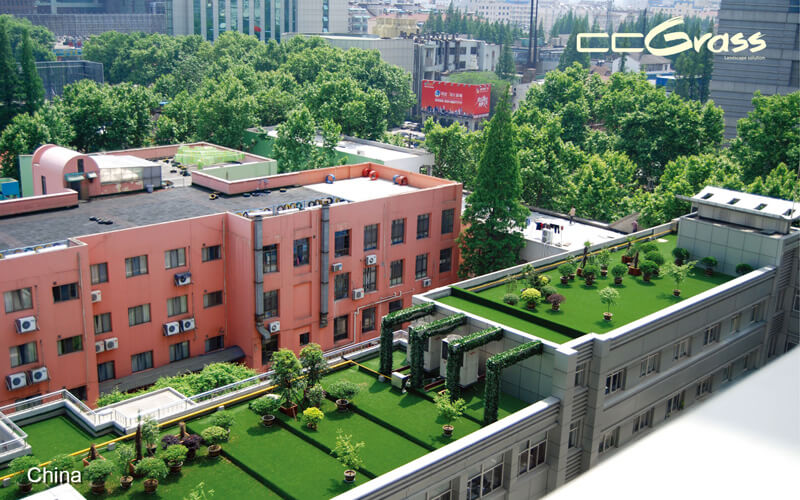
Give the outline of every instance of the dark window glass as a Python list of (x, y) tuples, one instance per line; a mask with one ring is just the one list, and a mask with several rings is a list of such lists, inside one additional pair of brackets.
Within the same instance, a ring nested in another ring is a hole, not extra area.
[(399, 285), (403, 283), (403, 259), (400, 260), (392, 261), (390, 265), (390, 286)]
[(452, 233), (454, 228), (454, 209), (450, 208), (442, 211), (442, 228), (441, 233), (444, 234)]
[(297, 267), (309, 264), (310, 260), (309, 255), (309, 238), (303, 238), (294, 241), (294, 266)]
[(133, 326), (145, 323), (150, 322), (150, 305), (148, 304), (132, 307), (128, 309), (129, 315), (129, 326)]
[(63, 339), (58, 340), (58, 354), (61, 355), (82, 351), (83, 349), (82, 338), (83, 337), (79, 335)]
[(91, 276), (91, 283), (96, 284), (108, 282), (108, 272), (107, 263), (101, 263), (90, 266)]
[(182, 295), (184, 296), (175, 297), (167, 299), (167, 316), (169, 317), (177, 315), (184, 314), (188, 311), (188, 299), (186, 295)]
[(417, 239), (423, 239), (429, 237), (430, 214), (422, 214), (417, 216)]
[(204, 308), (214, 307), (223, 303), (223, 295), (222, 291), (215, 291), (205, 294), (204, 295)]
[(452, 267), (452, 248), (447, 248), (440, 251), (439, 273), (449, 272)]
[(278, 344), (279, 344), (277, 335), (272, 335), (268, 340), (262, 338), (261, 342), (262, 344), (262, 364), (266, 365), (270, 362), (273, 354), (278, 351)]
[(142, 371), (153, 367), (152, 351), (148, 351), (131, 356), (132, 372)]
[(78, 298), (78, 283), (71, 283), (52, 287), (52, 290), (54, 302), (61, 302), (76, 299)]
[(264, 292), (264, 313), (266, 318), (269, 318), (279, 316), (279, 290), (271, 290), (273, 291)]
[(37, 346), (35, 341), (10, 348), (10, 354), (11, 366), (12, 368), (18, 366), (30, 363), (38, 362)]
[(205, 352), (209, 352), (220, 349), (224, 348), (224, 336), (220, 335), (209, 338), (205, 340)]
[(397, 219), (392, 221), (392, 225), (391, 240), (392, 244), (400, 244), (404, 242), (405, 238), (405, 219)]
[(428, 258), (428, 254), (422, 254), (416, 256), (415, 271), (415, 279), (421, 279), (427, 277)]
[(363, 333), (375, 330), (375, 321), (376, 311), (375, 306), (371, 308), (365, 309), (362, 312), (362, 327), (361, 329)]
[(96, 335), (106, 333), (111, 331), (111, 313), (102, 313), (94, 316), (94, 332)]
[(372, 224), (364, 227), (364, 250), (366, 251), (376, 249), (378, 246), (378, 224)]
[(209, 246), (202, 248), (202, 261), (205, 262), (210, 261), (217, 260), (221, 259), (221, 245), (215, 245), (213, 246)]
[(398, 300), (397, 300), (389, 302), (389, 313), (394, 312), (403, 309), (403, 303), (402, 299)]
[(377, 268), (373, 266), (364, 268), (363, 273), (363, 287), (365, 292), (373, 292), (377, 290)]
[(310, 333), (304, 333), (299, 336), (300, 345), (306, 345), (310, 343)]
[(20, 289), (4, 292), (5, 313), (10, 313), (21, 310), (32, 308), (32, 288), (23, 288)]
[(165, 251), (165, 269), (170, 269), (178, 267), (182, 267), (186, 265), (185, 248), (174, 249)]
[(126, 263), (126, 277), (131, 277), (148, 273), (147, 265), (148, 261), (147, 255), (141, 256), (126, 258), (125, 265)]
[(278, 245), (276, 244), (264, 246), (264, 254), (263, 258), (264, 264), (263, 269), (264, 273), (269, 273), (278, 272)]
[(336, 275), (335, 276), (335, 284), (334, 282), (335, 293), (334, 297), (336, 301), (337, 300), (344, 299), (348, 297), (349, 291), (350, 273), (341, 273)]
[(170, 362), (180, 361), (180, 360), (188, 358), (190, 355), (189, 344), (189, 340), (174, 344), (169, 346)]
[(348, 315), (345, 315), (334, 318), (334, 334), (333, 338), (334, 342), (340, 341), (348, 338)]
[(337, 231), (335, 234), (335, 245), (334, 256), (337, 257), (345, 256), (350, 254), (350, 230), (344, 230), (342, 231)]
[(98, 377), (98, 381), (101, 382), (115, 378), (115, 368), (114, 361), (111, 361), (103, 363), (97, 365)]

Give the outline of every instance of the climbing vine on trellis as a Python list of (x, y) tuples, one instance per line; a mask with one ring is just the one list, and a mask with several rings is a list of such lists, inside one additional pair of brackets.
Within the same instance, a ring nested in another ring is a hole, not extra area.
[(543, 344), (539, 341), (532, 341), (509, 350), (492, 356), (486, 362), (485, 394), (484, 399), (484, 424), (487, 425), (496, 421), (498, 416), (498, 408), (500, 385), (500, 376), (503, 369), (517, 363), (534, 355), (540, 355), (543, 351)]
[(409, 328), (409, 332), (411, 375), (411, 387), (419, 388), (423, 386), (424, 365), (423, 359), (424, 355), (424, 342), (431, 337), (445, 334), (466, 323), (467, 317), (463, 314), (456, 314), (421, 326), (416, 328), (413, 327)]
[(455, 341), (448, 343), (448, 351), (446, 381), (447, 388), (452, 399), (457, 399), (460, 395), (460, 370), (463, 365), (464, 358), (464, 354), (469, 351), (503, 338), (503, 331), (500, 327), (495, 327), (476, 332)]
[(383, 317), (381, 321), (380, 367), (379, 371), (390, 377), (392, 370), (393, 333), (395, 328), (406, 322), (411, 321), (432, 314), (435, 309), (435, 305), (431, 303), (412, 306), (408, 308), (393, 312)]

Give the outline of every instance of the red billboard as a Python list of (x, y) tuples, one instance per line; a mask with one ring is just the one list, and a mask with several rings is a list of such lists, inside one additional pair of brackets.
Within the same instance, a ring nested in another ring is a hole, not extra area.
[(487, 84), (476, 85), (427, 80), (423, 80), (421, 102), (423, 112), (447, 116), (467, 116), (477, 118), (488, 116), (490, 109), (490, 100), (491, 86)]

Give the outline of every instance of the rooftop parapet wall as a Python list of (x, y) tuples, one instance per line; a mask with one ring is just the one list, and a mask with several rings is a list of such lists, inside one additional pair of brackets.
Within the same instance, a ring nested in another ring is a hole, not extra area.
[(66, 191), (52, 194), (34, 196), (0, 201), (0, 217), (10, 216), (76, 206), (78, 205), (78, 193), (71, 189)]

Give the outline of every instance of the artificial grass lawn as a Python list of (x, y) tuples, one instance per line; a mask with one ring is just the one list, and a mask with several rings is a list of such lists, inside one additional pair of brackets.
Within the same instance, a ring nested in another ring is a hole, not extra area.
[[(393, 369), (397, 369), (408, 364), (406, 358), (406, 352), (403, 350), (394, 350), (392, 354), (393, 358), (392, 365)], [(377, 356), (365, 361), (358, 360), (357, 362), (362, 365), (367, 367), (376, 372), (378, 372), (380, 368), (380, 356)]]
[(27, 442), (32, 446), (32, 454), (44, 462), (59, 454), (65, 453), (69, 454), (87, 448), (93, 443), (99, 444), (115, 437), (116, 436), (110, 433), (99, 437), (94, 437), (84, 431), (67, 416), (63, 415), (27, 425), (22, 428), (28, 435)]
[[(465, 414), (482, 422), (484, 417), (484, 407), (485, 383), (480, 381), (467, 388), (462, 389), (460, 397), (465, 400), (467, 405)], [(498, 418), (500, 419), (512, 414), (530, 405), (501, 391), (498, 404)], [(435, 387), (428, 392), (432, 396), (438, 392), (445, 389), (445, 385)]]

